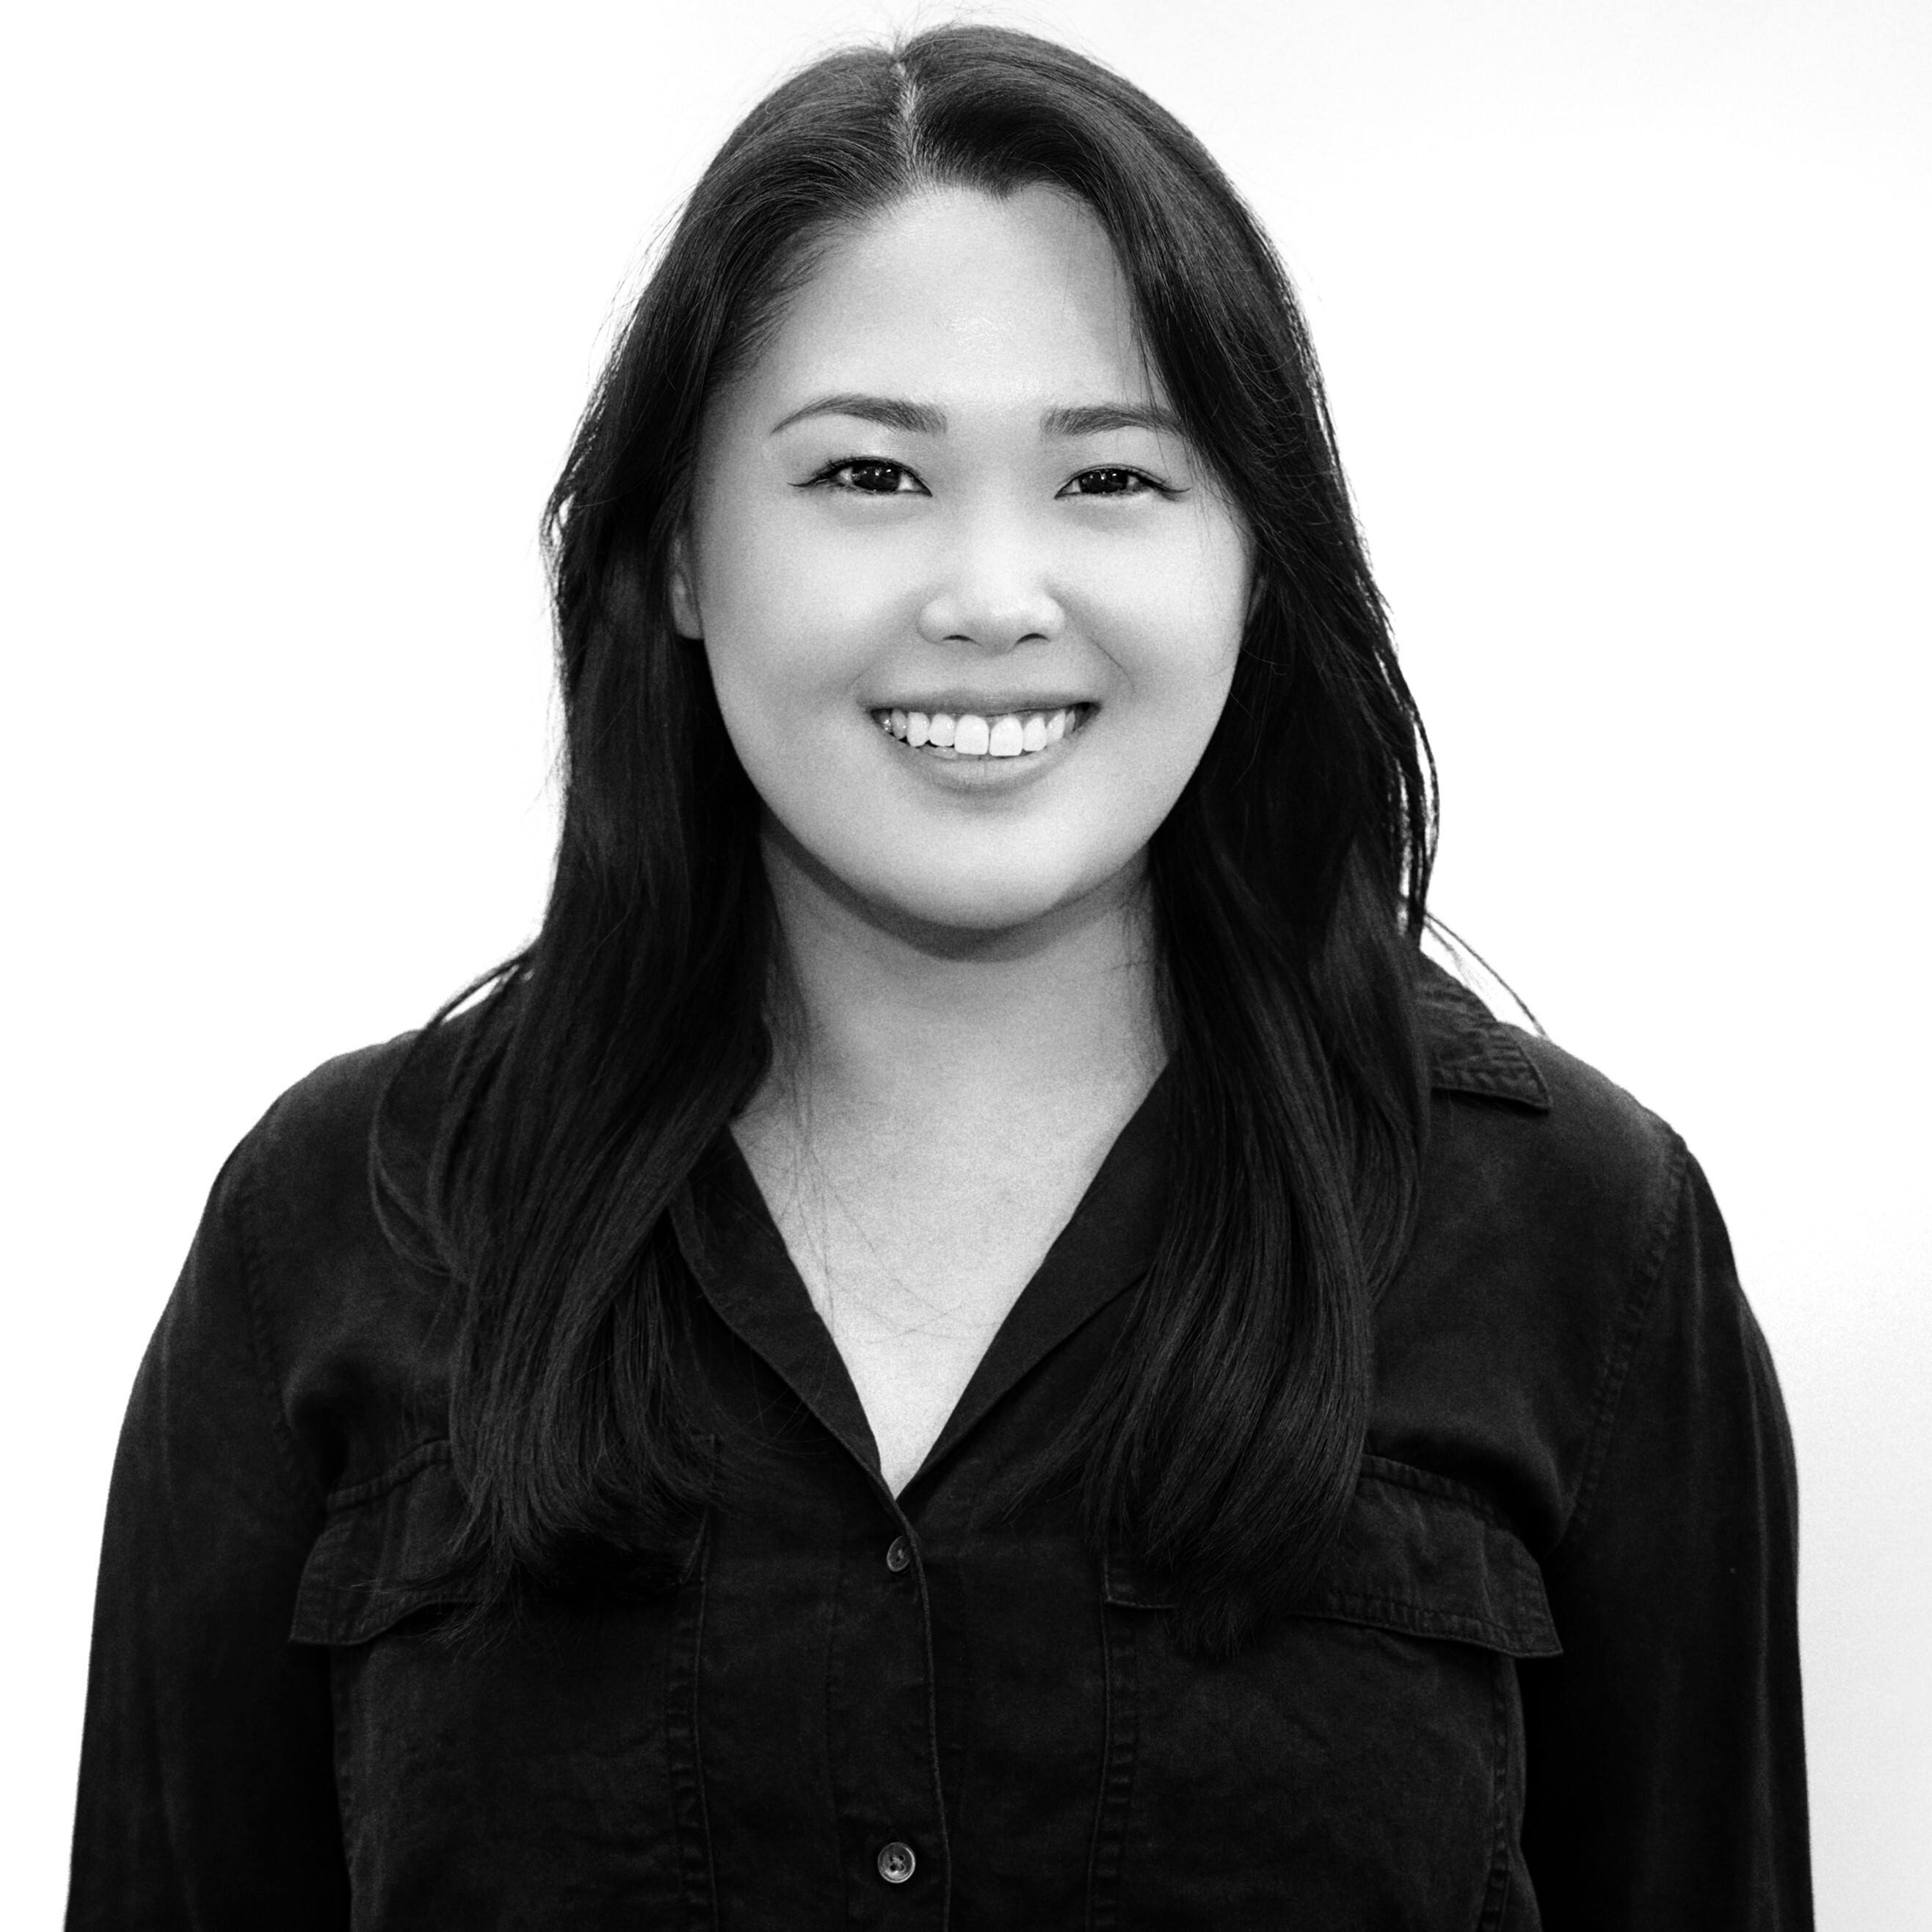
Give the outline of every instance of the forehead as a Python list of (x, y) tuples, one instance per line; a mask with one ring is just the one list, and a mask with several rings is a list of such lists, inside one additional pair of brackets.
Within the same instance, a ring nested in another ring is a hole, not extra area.
[(1158, 399), (1141, 350), (1130, 290), (1106, 232), (1086, 205), (1052, 188), (1034, 185), (1000, 198), (968, 188), (935, 188), (899, 202), (825, 246), (747, 377), (764, 397), (850, 391), (893, 393), (970, 406), (975, 401), (1026, 406)]

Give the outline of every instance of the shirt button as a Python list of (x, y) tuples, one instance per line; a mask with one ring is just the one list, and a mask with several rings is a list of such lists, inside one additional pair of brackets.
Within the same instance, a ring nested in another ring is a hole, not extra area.
[[(902, 1535), (895, 1538), (889, 1546), (886, 1556), (887, 1568), (895, 1574), (902, 1573), (908, 1568), (912, 1560), (910, 1549), (906, 1538)], [(901, 1845), (887, 1848), (903, 1851), (905, 1848)], [(911, 1854), (908, 1851), (906, 1855), (909, 1859)]]
[(904, 1883), (914, 1875), (916, 1863), (915, 1854), (910, 1846), (900, 1840), (887, 1843), (878, 1854), (877, 1865), (880, 1876), (889, 1884), (898, 1885)]

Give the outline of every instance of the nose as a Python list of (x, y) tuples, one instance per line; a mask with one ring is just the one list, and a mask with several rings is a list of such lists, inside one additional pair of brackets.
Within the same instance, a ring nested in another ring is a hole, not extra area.
[(982, 514), (959, 530), (956, 540), (942, 556), (932, 592), (919, 614), (919, 633), (929, 644), (968, 644), (989, 654), (1003, 654), (1025, 643), (1052, 641), (1061, 634), (1066, 619), (1054, 590), (1045, 548), (1018, 518)]

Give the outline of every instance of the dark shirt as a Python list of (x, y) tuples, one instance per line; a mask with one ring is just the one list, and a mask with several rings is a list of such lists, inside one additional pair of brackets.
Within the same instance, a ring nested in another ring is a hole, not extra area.
[(107, 1510), (68, 1919), (74, 1928), (1696, 1928), (1810, 1924), (1795, 1604), (1795, 1472), (1775, 1381), (1706, 1184), (1675, 1134), (1604, 1079), (1432, 974), (1426, 984), (1435, 1084), (1419, 1228), (1378, 1308), (1369, 1448), (1342, 1540), (1313, 1592), (1228, 1662), (1198, 1661), (1170, 1642), (1166, 1581), (1083, 1545), (1072, 1496), (1014, 1498), (1089, 1387), (1129, 1308), (1163, 1212), (1162, 1089), (1135, 1117), (996, 1338), (918, 1476), (894, 1498), (849, 1378), (742, 1161), (722, 1142), (676, 1215), (695, 1280), (690, 1372), (708, 1378), (735, 1434), (674, 1586), (644, 1598), (556, 1598), (493, 1648), (453, 1648), (439, 1633), (449, 1592), (424, 1585), (459, 1506), (446, 1434), (450, 1292), (393, 1256), (369, 1207), (364, 1141), (399, 1044), (332, 1061), (284, 1096), (226, 1165), (135, 1387)]

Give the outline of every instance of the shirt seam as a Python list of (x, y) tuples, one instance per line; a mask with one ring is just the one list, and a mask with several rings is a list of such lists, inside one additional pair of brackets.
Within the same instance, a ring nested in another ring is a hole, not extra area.
[(1460, 1504), (1488, 1524), (1521, 1538), (1518, 1526), (1493, 1500), (1475, 1487), (1420, 1465), (1365, 1450), (1360, 1458), (1358, 1480), (1367, 1480)]
[[(238, 1178), (236, 1222), (241, 1257), (243, 1298), (252, 1364), (260, 1394), (266, 1399), (278, 1460), (292, 1495), (306, 1506), (327, 1508), (326, 1489), (304, 1469), (297, 1438), (287, 1418), (272, 1371), (263, 1298), (260, 1292), (260, 1255), (256, 1223), (260, 1174), (259, 1144), (252, 1148)], [(268, 1132), (280, 1103), (258, 1131)]]
[(1665, 1258), (1681, 1221), (1688, 1190), (1688, 1149), (1681, 1137), (1672, 1132), (1662, 1200), (1624, 1309), (1616, 1340), (1606, 1363), (1576, 1490), (1566, 1522), (1545, 1562), (1547, 1568), (1568, 1561), (1586, 1530), (1616, 1430), (1630, 1367), (1657, 1298)]
[(1336, 1591), (1297, 1612), (1298, 1615), (1328, 1621), (1352, 1622), (1354, 1616), (1371, 1620), (1377, 1628), (1398, 1627), (1418, 1634), (1460, 1636), (1483, 1648), (1514, 1654), (1528, 1641), (1524, 1633), (1514, 1624), (1456, 1612), (1437, 1610), (1407, 1597)]
[(426, 1440), (407, 1450), (374, 1476), (329, 1492), (325, 1502), (332, 1515), (374, 1501), (405, 1483), (428, 1466), (452, 1460), (452, 1446), (446, 1436)]

